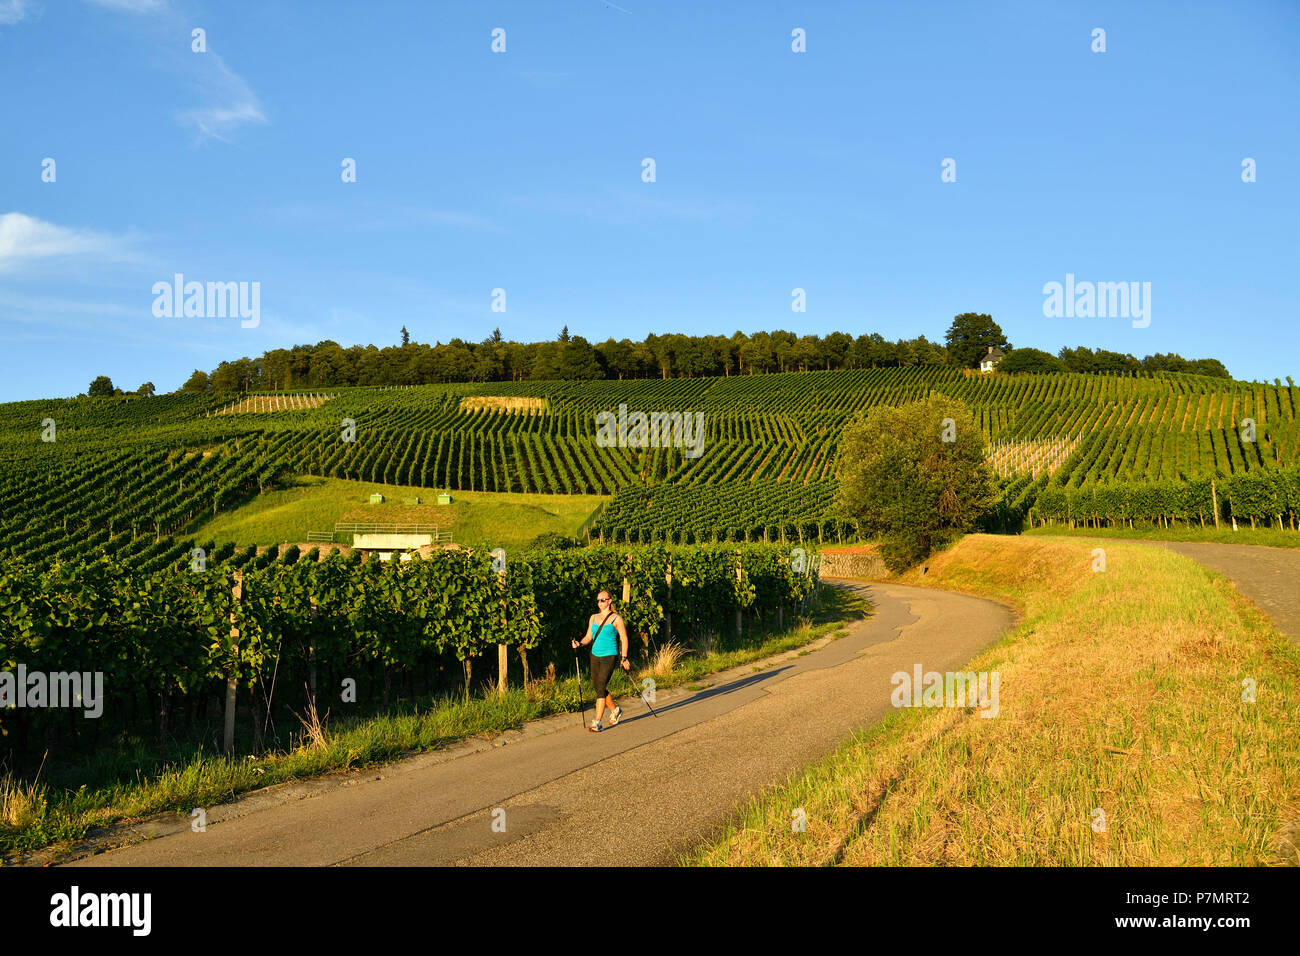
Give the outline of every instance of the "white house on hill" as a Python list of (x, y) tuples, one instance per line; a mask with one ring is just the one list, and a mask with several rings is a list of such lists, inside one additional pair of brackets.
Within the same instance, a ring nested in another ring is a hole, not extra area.
[(988, 346), (988, 352), (985, 357), (980, 360), (980, 372), (992, 372), (999, 361), (1004, 357), (1004, 353), (999, 349), (994, 346)]

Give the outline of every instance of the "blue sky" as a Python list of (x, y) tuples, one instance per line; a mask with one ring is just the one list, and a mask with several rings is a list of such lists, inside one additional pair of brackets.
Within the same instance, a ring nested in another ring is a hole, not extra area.
[[(222, 360), (310, 341), (393, 345), (403, 324), (417, 341), (482, 340), (496, 324), (515, 340), (552, 339), (563, 325), (593, 341), (675, 331), (697, 334), (770, 329), (941, 337), (956, 312), (990, 311), (1016, 346), (1087, 346), (1221, 358), (1239, 379), (1298, 375), (1297, 287), (1300, 3), (708, 3), (578, 0), (531, 3), (304, 3), (195, 0), (0, 0), (0, 401), (77, 394), (99, 373), (130, 389), (149, 379), (163, 392)], [(155, 318), (152, 285), (180, 273), (188, 280), (260, 282), (261, 323), (244, 329), (237, 318)], [(1123, 318), (1045, 318), (1043, 286), (1070, 273), (1079, 281), (1151, 282), (1151, 325), (1139, 329)], [(791, 312), (793, 288), (806, 289), (807, 312)], [(1257, 182), (1242, 183), (1242, 159), (1256, 160)], [(491, 312), (492, 289), (506, 289), (506, 312)], [(340, 181), (345, 157), (357, 161), (357, 182)], [(506, 30), (506, 53), (492, 53), (492, 29)], [(193, 28), (205, 30), (207, 53), (191, 51)], [(793, 29), (806, 30), (806, 53), (791, 51)], [(940, 182), (944, 159), (956, 160), (956, 182)], [(656, 182), (642, 182), (643, 158), (655, 159)], [(1106, 52), (1092, 52), (1094, 28), (1105, 29)], [(43, 159), (55, 159), (55, 182), (42, 182)]]

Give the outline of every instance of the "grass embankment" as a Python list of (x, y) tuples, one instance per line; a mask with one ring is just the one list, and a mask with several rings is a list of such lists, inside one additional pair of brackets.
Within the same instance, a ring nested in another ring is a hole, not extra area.
[[(964, 708), (903, 708), (847, 743), (828, 759), (755, 800), (718, 837), (682, 861), (690, 864), (997, 865), (1250, 865), (1300, 862), (1300, 712), (1300, 652), (1224, 580), (1192, 561), (1163, 549), (1106, 542), (1106, 571), (1093, 572), (1091, 542), (972, 536), (930, 561), (924, 584), (1011, 601), (1022, 610), (1023, 622), (965, 669), (1000, 673), (1000, 713), (987, 720)], [(806, 833), (792, 833), (792, 807), (806, 810)], [(1243, 702), (1243, 680), (1255, 681), (1257, 703)], [(920, 583), (912, 571), (900, 583)]]
[(1180, 542), (1203, 542), (1296, 548), (1300, 548), (1300, 532), (1267, 528), (1252, 529), (1242, 525), (1235, 533), (1228, 524), (1216, 530), (1212, 527), (1203, 529), (1184, 527), (1162, 529), (1158, 528), (1108, 528), (1100, 529), (1078, 528), (1072, 529), (1064, 525), (1045, 525), (1032, 529), (1026, 529), (1022, 534), (1032, 536), (1125, 539)]
[[(452, 491), (452, 505), (437, 506), (438, 489), (382, 484), (312, 476), (296, 477), (289, 487), (265, 492), (243, 506), (217, 516), (189, 534), (197, 539), (248, 546), (307, 541), (308, 531), (331, 531), (338, 520), (437, 524), (440, 529), (451, 529), (455, 542), (519, 548), (545, 532), (573, 536), (593, 510), (608, 497), (589, 495), (547, 495)], [(386, 496), (384, 503), (370, 505), (367, 498), (375, 491)], [(420, 505), (405, 505), (404, 499), (420, 497)]]
[[(159, 813), (211, 807), (258, 788), (330, 772), (370, 766), (480, 734), (491, 735), (519, 727), (526, 721), (579, 709), (579, 688), (575, 676), (533, 681), (528, 690), (513, 688), (503, 697), (489, 692), (466, 703), (460, 696), (431, 700), (399, 702), (390, 714), (335, 720), (318, 746), (302, 744), (286, 752), (233, 760), (196, 748), (168, 763), (160, 763), (150, 746), (137, 738), (97, 755), (92, 762), (49, 767), (36, 785), (0, 775), (0, 853), (25, 852), (81, 839), (94, 827), (136, 821)], [(870, 609), (864, 600), (834, 588), (823, 588), (821, 603), (807, 620), (780, 631), (754, 633), (739, 641), (733, 636), (715, 636), (693, 648), (674, 645), (649, 666), (634, 670), (631, 678), (617, 670), (610, 689), (617, 697), (638, 695), (643, 677), (653, 676), (659, 690), (695, 681), (703, 676), (801, 647), (829, 634), (841, 636), (846, 625), (865, 616)], [(584, 707), (592, 717), (590, 673), (583, 672)]]

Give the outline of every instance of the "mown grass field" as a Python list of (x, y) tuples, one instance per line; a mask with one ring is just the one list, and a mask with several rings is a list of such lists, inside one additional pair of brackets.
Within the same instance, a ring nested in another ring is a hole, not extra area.
[[(681, 861), (691, 865), (1300, 865), (1300, 652), (1226, 581), (1177, 553), (1132, 544), (1106, 543), (1106, 571), (1092, 571), (1092, 541), (1032, 536), (1004, 538), (973, 535), (930, 561), (924, 584), (1012, 601), (1024, 613), (1022, 624), (965, 669), (1000, 672), (1000, 713), (986, 720), (967, 708), (903, 708), (851, 740), (824, 761), (751, 802), (712, 840)], [(806, 832), (793, 832), (791, 812), (805, 810)], [(1256, 702), (1243, 701), (1243, 681), (1254, 681)], [(913, 570), (900, 583), (921, 583)]]
[[(436, 505), (437, 489), (305, 476), (293, 479), (290, 487), (266, 492), (243, 506), (213, 518), (191, 533), (198, 540), (264, 545), (306, 541), (309, 531), (331, 531), (336, 521), (414, 522), (436, 524), (442, 529), (450, 529), (456, 543), (519, 547), (546, 533), (574, 535), (589, 515), (607, 497), (594, 495), (553, 495), (452, 491), (452, 505)], [(367, 501), (373, 492), (384, 494), (386, 502), (371, 505)], [(420, 497), (421, 505), (404, 505), (403, 499)]]

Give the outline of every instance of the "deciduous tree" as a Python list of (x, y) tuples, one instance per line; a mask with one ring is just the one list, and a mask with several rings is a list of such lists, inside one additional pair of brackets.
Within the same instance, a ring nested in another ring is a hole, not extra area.
[(938, 394), (898, 408), (878, 406), (845, 428), (841, 449), (840, 507), (869, 533), (884, 537), (882, 556), (891, 570), (903, 571), (973, 526), (977, 518), (997, 500), (993, 476), (985, 460), (983, 437), (965, 404)]

